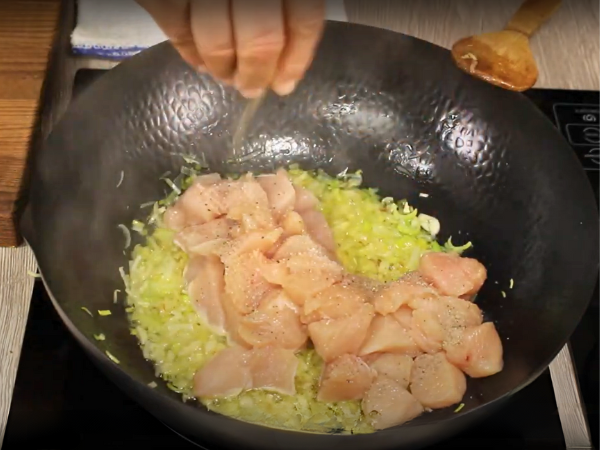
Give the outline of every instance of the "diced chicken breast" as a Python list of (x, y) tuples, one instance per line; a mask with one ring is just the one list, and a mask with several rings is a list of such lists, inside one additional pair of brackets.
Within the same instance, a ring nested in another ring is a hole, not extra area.
[(381, 353), (390, 352), (407, 355), (414, 357), (422, 352), (411, 336), (410, 329), (405, 328), (391, 315), (386, 316), (376, 315), (371, 323), (368, 335), (359, 352), (360, 356), (376, 353)]
[(368, 333), (374, 313), (370, 304), (365, 304), (350, 316), (337, 319), (328, 319), (317, 322), (310, 323), (308, 326), (308, 332), (317, 353), (327, 362), (331, 361), (345, 354), (350, 354), (357, 355)]
[(326, 250), (330, 255), (335, 255), (336, 249), (336, 245), (332, 231), (323, 214), (317, 210), (307, 210), (299, 213), (303, 221), (307, 232), (312, 239)]
[(312, 192), (300, 186), (294, 185), (294, 188), (296, 192), (296, 199), (294, 209), (298, 212), (302, 212), (315, 209), (318, 206), (319, 202), (318, 200)]
[(247, 176), (234, 183), (228, 197), (228, 202), (227, 217), (240, 222), (243, 230), (247, 232), (251, 231), (269, 229), (273, 228), (275, 224), (270, 204), (266, 193), (259, 183), (252, 176)]
[(422, 255), (420, 262), (419, 271), (425, 280), (433, 285), (441, 294), (455, 297), (470, 296), (477, 293), (485, 281), (487, 274), (485, 267), (477, 260), (470, 258), (464, 258), (454, 254), (438, 252), (432, 252)]
[(234, 303), (226, 292), (222, 299), (222, 306), (225, 318), (225, 330), (228, 344), (231, 345), (240, 346), (246, 348), (251, 348), (248, 344), (239, 334), (240, 324), (245, 315), (239, 311), (239, 310)]
[(222, 181), (220, 174), (216, 173), (209, 173), (211, 174), (200, 175), (195, 178), (192, 184), (198, 184), (205, 187), (211, 186), (217, 184)]
[[(167, 211), (166, 222), (171, 226), (175, 223), (183, 227), (202, 224), (223, 216), (228, 210), (230, 192), (232, 188), (230, 183), (223, 182), (211, 185), (206, 185), (199, 183), (194, 183), (183, 193), (172, 207)], [(168, 211), (172, 209), (176, 209), (177, 213)], [(181, 228), (173, 228), (178, 230)]]
[(440, 322), (435, 312), (423, 309), (413, 311), (412, 322), (411, 336), (419, 348), (424, 352), (432, 354), (441, 351), (446, 335), (445, 331)]
[(424, 407), (434, 409), (441, 409), (459, 403), (462, 399), (466, 391), (466, 380), (465, 376), (461, 371), (448, 361), (444, 353), (438, 353), (434, 355), (425, 354), (416, 358), (412, 367), (410, 389), (412, 394)]
[(190, 298), (206, 325), (213, 330), (216, 334), (224, 335), (226, 322), (225, 315), (222, 304), (222, 299), (224, 295), (224, 267), (219, 258), (215, 256), (200, 256), (192, 259), (189, 264), (193, 264), (195, 275), (193, 279), (189, 284), (188, 289)]
[(302, 322), (307, 323), (328, 319), (336, 319), (349, 316), (359, 309), (366, 301), (364, 290), (357, 286), (338, 283), (327, 288), (306, 299), (303, 306)]
[[(274, 347), (266, 347), (262, 348), (257, 348), (250, 351), (249, 365), (252, 381), (252, 388), (272, 391), (286, 395), (293, 395), (296, 393), (295, 384), (295, 377), (298, 366), (298, 360), (293, 351)], [(230, 366), (228, 370), (233, 371), (238, 369), (234, 366)]]
[(178, 231), (182, 230), (186, 225), (186, 218), (184, 213), (181, 207), (179, 207), (175, 204), (167, 209), (164, 214), (163, 218), (164, 226), (169, 229), (173, 230)]
[(317, 253), (308, 252), (295, 255), (287, 259), (283, 263), (287, 270), (288, 274), (283, 281), (282, 286), (285, 291), (298, 305), (302, 306), (306, 299), (329, 287), (338, 282), (342, 279), (344, 272), (342, 266), (328, 258)]
[(274, 260), (279, 261), (291, 258), (291, 257), (306, 253), (326, 255), (323, 247), (318, 244), (310, 237), (306, 235), (296, 235), (288, 238), (284, 241), (275, 253), (273, 257)]
[(224, 349), (209, 361), (195, 374), (193, 382), (193, 391), (196, 396), (204, 398), (220, 398), (233, 396), (237, 395), (243, 391), (252, 387), (252, 378), (250, 369), (248, 365), (249, 354), (246, 350), (240, 347), (235, 346)]
[(423, 407), (415, 397), (400, 384), (391, 378), (378, 376), (366, 393), (362, 401), (362, 410), (366, 418), (374, 428), (379, 430), (403, 424), (419, 416), (424, 411)]
[[(164, 216), (164, 222), (166, 227), (174, 230), (179, 231), (192, 224), (186, 222), (186, 205), (190, 206), (193, 202), (193, 198), (189, 201), (183, 201), (182, 203), (181, 198), (173, 206), (167, 209)], [(205, 188), (216, 184), (220, 182), (221, 178), (219, 174), (214, 173), (205, 175), (199, 176), (194, 180), (193, 185), (198, 185), (199, 189), (189, 189), (185, 192), (191, 191), (190, 197), (198, 198), (200, 192)]]
[(240, 254), (236, 257), (228, 260), (225, 266), (225, 291), (231, 302), (234, 308), (238, 310), (241, 314), (248, 314), (256, 310), (261, 301), (277, 287), (269, 283), (261, 273), (261, 267), (265, 262), (266, 258), (258, 249), (250, 252)]
[(453, 341), (460, 332), (466, 327), (480, 325), (483, 319), (481, 311), (476, 304), (454, 297), (439, 297), (437, 298), (417, 298), (410, 301), (409, 306), (415, 309), (412, 315), (412, 336), (422, 350), (428, 353), (436, 353), (440, 351), (444, 343)]
[(261, 301), (257, 309), (253, 312), (241, 319), (238, 330), (239, 336), (249, 345), (256, 348), (260, 348), (270, 346), (293, 350), (297, 350), (304, 346), (308, 337), (306, 327), (300, 321), (298, 308), (285, 294), (282, 290), (277, 290)]
[(296, 192), (288, 176), (287, 172), (283, 169), (279, 169), (275, 174), (264, 175), (257, 178), (258, 182), (266, 193), (268, 198), (269, 203), (276, 217), (282, 217), (289, 212), (293, 210), (296, 202)]
[(413, 311), (410, 307), (405, 305), (399, 308), (393, 315), (396, 320), (404, 327), (409, 330), (412, 329), (412, 317)]
[(490, 376), (500, 372), (503, 368), (503, 349), (501, 340), (493, 323), (487, 322), (480, 325), (467, 328), (463, 332), (461, 338), (454, 342), (446, 344), (444, 347), (448, 360), (462, 370), (468, 375), (473, 378), (478, 378)]
[(365, 393), (369, 388), (373, 379), (373, 372), (365, 362), (359, 358), (353, 355), (343, 355), (328, 363), (325, 367), (321, 378), (319, 391), (317, 396), (317, 400), (325, 402), (337, 402), (349, 400), (358, 400), (362, 399)]
[(376, 373), (378, 377), (386, 377), (390, 378), (399, 384), (403, 389), (408, 389), (413, 365), (413, 358), (409, 356), (400, 354), (384, 353), (386, 354), (375, 355), (373, 359), (369, 361), (369, 365)]
[(213, 244), (216, 240), (221, 244), (227, 239), (231, 239), (235, 237), (239, 231), (237, 222), (224, 218), (219, 218), (203, 224), (190, 226), (185, 228), (176, 234), (174, 241), (183, 250), (188, 253), (196, 253), (204, 255), (210, 254), (211, 248), (215, 248)]
[(284, 215), (281, 221), (281, 226), (283, 229), (283, 233), (286, 238), (291, 236), (300, 235), (304, 234), (306, 231), (305, 227), (304, 222), (300, 214), (295, 211), (290, 211)]
[(271, 230), (256, 231), (245, 233), (221, 246), (218, 251), (218, 254), (222, 259), (225, 264), (228, 264), (237, 257), (243, 254), (257, 251), (261, 253), (266, 253), (277, 243), (283, 232), (281, 228), (276, 228)]
[(380, 288), (373, 298), (372, 302), (377, 313), (384, 315), (391, 314), (398, 310), (401, 306), (409, 304), (410, 301), (416, 298), (423, 298), (436, 297), (437, 293), (431, 286), (425, 282), (418, 273), (413, 272), (408, 274), (396, 281), (386, 284)]

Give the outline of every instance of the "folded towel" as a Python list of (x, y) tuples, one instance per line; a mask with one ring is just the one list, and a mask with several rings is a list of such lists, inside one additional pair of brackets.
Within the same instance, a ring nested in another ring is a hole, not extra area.
[[(143, 50), (166, 40), (164, 33), (160, 30), (148, 13), (133, 0), (78, 0), (77, 24), (71, 36), (71, 43), (74, 54), (120, 60), (133, 55)], [(347, 21), (343, 0), (327, 0), (327, 20)]]

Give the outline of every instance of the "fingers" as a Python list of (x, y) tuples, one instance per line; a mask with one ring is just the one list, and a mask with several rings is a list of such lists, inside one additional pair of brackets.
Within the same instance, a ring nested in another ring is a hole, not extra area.
[(278, 63), (285, 44), (285, 36), (282, 0), (232, 0), (232, 18), (237, 58), (237, 68), (234, 81), (236, 87), (246, 98), (254, 98), (259, 96), (270, 86), (278, 68)]
[(284, 11), (286, 26), (286, 46), (280, 61), (278, 73), (272, 84), (273, 90), (280, 95), (288, 95), (293, 91), (311, 64), (316, 47), (319, 41), (324, 27), (325, 15), (325, 0), (284, 0)]
[(203, 62), (198, 52), (194, 41), (190, 24), (190, 5), (188, 0), (137, 0), (137, 3), (147, 11), (169, 39), (172, 44), (186, 62), (194, 67), (203, 67)]
[(230, 2), (226, 0), (191, 0), (191, 30), (196, 47), (208, 71), (215, 77), (227, 82), (232, 82), (236, 64), (236, 58), (234, 40), (230, 15)]

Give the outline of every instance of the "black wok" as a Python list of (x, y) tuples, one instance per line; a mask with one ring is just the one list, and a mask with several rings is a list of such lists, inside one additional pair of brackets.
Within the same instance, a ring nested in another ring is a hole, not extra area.
[[(161, 44), (129, 60), (102, 77), (76, 99), (35, 159), (29, 202), (23, 222), (23, 233), (34, 251), (55, 306), (67, 327), (108, 377), (170, 427), (211, 448), (384, 450), (421, 447), (463, 428), (533, 381), (547, 366), (577, 326), (590, 298), (598, 268), (598, 213), (591, 189), (569, 145), (526, 97), (484, 84), (455, 69), (448, 51), (425, 42), (388, 31), (351, 24), (329, 23), (315, 62), (296, 92), (286, 99), (268, 96), (252, 128), (244, 157), (232, 161), (232, 131), (244, 103), (238, 94), (189, 69), (169, 44)], [(154, 379), (152, 366), (144, 360), (134, 337), (130, 336), (124, 310), (113, 306), (113, 291), (123, 287), (117, 268), (127, 265), (128, 255), (123, 254), (123, 236), (117, 225), (146, 217), (139, 204), (165, 197), (169, 188), (158, 178), (166, 171), (178, 172), (183, 162), (181, 153), (203, 156), (211, 170), (227, 173), (252, 170), (261, 173), (296, 161), (306, 168), (322, 167), (333, 175), (346, 168), (363, 170), (365, 183), (395, 197), (408, 199), (423, 211), (441, 219), (442, 238), (471, 239), (475, 245), (470, 254), (486, 264), (490, 276), (479, 297), (480, 306), (497, 325), (505, 347), (505, 370), (490, 379), (470, 380), (464, 409), (458, 414), (449, 409), (423, 415), (410, 424), (369, 435), (321, 435), (281, 431), (242, 422), (208, 412), (192, 403), (185, 404), (163, 384), (153, 390), (146, 385)], [(113, 309), (113, 317), (93, 319), (81, 311), (82, 305), (92, 310)], [(118, 366), (106, 358), (105, 349), (121, 360)], [(92, 334), (104, 332), (107, 341), (97, 343)]]

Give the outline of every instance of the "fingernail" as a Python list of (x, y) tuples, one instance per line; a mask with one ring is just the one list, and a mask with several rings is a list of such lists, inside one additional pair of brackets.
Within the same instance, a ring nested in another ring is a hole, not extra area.
[(297, 83), (296, 81), (292, 80), (281, 83), (279, 83), (273, 86), (273, 88), (274, 92), (281, 96), (286, 96), (292, 93), (296, 87)]
[(258, 88), (254, 89), (239, 89), (240, 94), (246, 98), (249, 99), (253, 99), (259, 97), (263, 94), (265, 90), (261, 88)]
[(206, 73), (207, 71), (207, 67), (203, 65), (197, 65), (196, 68), (197, 72), (202, 73)]

